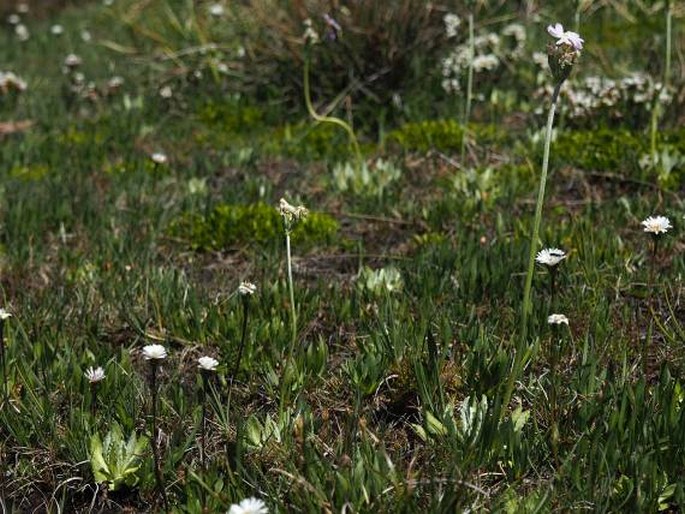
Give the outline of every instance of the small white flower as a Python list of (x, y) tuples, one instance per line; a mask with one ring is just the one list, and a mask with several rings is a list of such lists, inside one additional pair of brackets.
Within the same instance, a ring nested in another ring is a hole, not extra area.
[(81, 65), (82, 64), (82, 60), (78, 55), (72, 53), (68, 55), (67, 56), (64, 61), (64, 65), (68, 68), (75, 68)]
[(198, 366), (201, 370), (206, 371), (216, 371), (219, 363), (216, 359), (208, 356), (203, 356), (198, 359)]
[(565, 315), (561, 314), (552, 314), (550, 315), (549, 315), (547, 320), (548, 324), (553, 325), (559, 325), (564, 324), (568, 326), (569, 325), (569, 321), (567, 317)]
[(571, 31), (564, 31), (563, 24), (557, 23), (554, 25), (549, 25), (547, 28), (548, 33), (552, 36), (557, 39), (556, 45), (566, 44), (577, 50), (581, 50), (583, 47), (584, 39), (582, 39), (578, 33)]
[(254, 294), (256, 291), (256, 285), (250, 282), (244, 281), (239, 285), (238, 290), (239, 294), (240, 294), (245, 296)]
[(458, 28), (461, 23), (460, 17), (452, 13), (448, 13), (443, 17), (443, 21), (445, 25), (446, 34), (447, 38), (451, 38), (455, 37), (458, 33)]
[(21, 24), (16, 25), (15, 28), (15, 33), (18, 39), (23, 42), (28, 40), (30, 37), (29, 31), (25, 25), (20, 23)]
[(563, 250), (556, 248), (547, 248), (540, 251), (536, 256), (536, 261), (537, 263), (552, 267), (557, 265), (566, 258), (566, 254)]
[(660, 234), (665, 233), (672, 227), (670, 220), (666, 217), (662, 216), (650, 216), (641, 222), (644, 228), (644, 232), (651, 233), (656, 235)]
[(11, 25), (17, 25), (21, 22), (21, 18), (18, 14), (15, 13), (11, 14), (7, 17), (7, 22)]
[(268, 510), (265, 504), (262, 500), (252, 497), (250, 497), (241, 501), (239, 504), (233, 504), (230, 508), (227, 514), (268, 514)]
[(0, 321), (4, 321), (13, 316), (12, 315), (12, 314), (5, 309), (4, 308), (0, 308)]
[(145, 360), (162, 360), (166, 358), (167, 354), (166, 350), (164, 346), (159, 344), (151, 344), (143, 347), (143, 356)]
[(214, 4), (209, 7), (209, 14), (216, 17), (221, 17), (224, 13), (224, 7), (220, 4), (216, 3), (218, 4)]
[(58, 36), (62, 35), (64, 31), (64, 29), (62, 25), (56, 24), (52, 26), (50, 30), (53, 35)]
[(92, 384), (102, 381), (106, 376), (104, 371), (102, 367), (93, 368), (92, 366), (86, 370), (84, 374), (88, 381)]
[(90, 32), (89, 31), (84, 29), (84, 30), (81, 31), (80, 35), (81, 39), (85, 42), (89, 42), (92, 40), (92, 36)]
[(124, 83), (124, 79), (120, 76), (114, 76), (108, 80), (107, 85), (110, 90), (118, 90)]
[(167, 163), (168, 159), (167, 155), (161, 152), (156, 152), (152, 154), (151, 153), (150, 158), (155, 164), (162, 165)]
[(282, 216), (290, 223), (294, 221), (299, 221), (305, 219), (310, 212), (303, 206), (296, 207), (288, 203), (285, 199), (281, 198), (279, 204), (279, 211)]

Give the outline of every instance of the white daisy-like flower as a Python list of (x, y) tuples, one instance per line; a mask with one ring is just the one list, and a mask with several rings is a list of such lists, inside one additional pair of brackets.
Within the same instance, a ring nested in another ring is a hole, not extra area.
[(209, 356), (203, 356), (198, 359), (198, 366), (201, 370), (206, 371), (216, 371), (219, 364), (217, 360)]
[(84, 373), (85, 376), (92, 385), (103, 380), (106, 376), (103, 368), (101, 367), (93, 368), (91, 365)]
[(262, 500), (252, 497), (250, 497), (241, 501), (239, 504), (233, 504), (230, 508), (227, 514), (268, 514), (268, 510), (265, 504)]
[(15, 28), (15, 35), (17, 36), (18, 40), (23, 42), (26, 41), (30, 38), (30, 34), (26, 26), (25, 25), (20, 23), (21, 24), (16, 25)]
[(567, 317), (563, 314), (553, 314), (549, 315), (547, 320), (548, 324), (553, 325), (559, 325), (564, 324), (568, 326), (569, 325), (569, 321)]
[(308, 209), (303, 206), (298, 206), (296, 207), (290, 204), (285, 199), (281, 198), (279, 204), (279, 211), (281, 215), (289, 222), (295, 221), (299, 221), (305, 219), (309, 213)]
[(167, 85), (167, 86), (162, 87), (159, 91), (160, 96), (165, 99), (169, 99), (173, 96), (173, 92), (171, 87)]
[(150, 158), (155, 164), (162, 165), (167, 163), (168, 159), (167, 155), (161, 152), (156, 152), (152, 154), (151, 153)]
[(559, 22), (554, 25), (549, 25), (547, 28), (548, 33), (553, 37), (557, 39), (556, 43), (557, 45), (566, 44), (577, 50), (581, 50), (583, 47), (584, 39), (582, 39), (578, 33), (571, 31), (564, 31), (563, 25)]
[(52, 26), (50, 30), (53, 35), (58, 36), (62, 35), (64, 31), (64, 29), (62, 25), (56, 24)]
[(208, 10), (211, 15), (216, 17), (220, 17), (223, 16), (224, 12), (224, 7), (220, 4), (216, 3), (216, 4), (211, 5)]
[(82, 59), (77, 55), (72, 53), (68, 55), (67, 56), (64, 61), (64, 65), (68, 68), (75, 68), (81, 65), (82, 63)]
[(11, 25), (18, 25), (21, 21), (21, 17), (17, 14), (15, 13), (11, 13), (7, 18), (7, 22)]
[(239, 294), (243, 295), (244, 296), (248, 296), (254, 294), (256, 291), (256, 285), (250, 282), (244, 281), (239, 284), (238, 290)]
[(157, 344), (151, 344), (143, 347), (143, 356), (145, 360), (162, 360), (167, 357), (167, 353), (166, 349), (163, 345)]
[(0, 308), (0, 321), (4, 321), (11, 317), (12, 317), (12, 314), (10, 312), (3, 308)]
[(650, 216), (642, 221), (643, 228), (644, 232), (651, 233), (657, 235), (667, 232), (672, 226), (670, 221), (668, 217), (662, 216)]
[(567, 255), (563, 250), (556, 248), (546, 248), (537, 253), (535, 260), (540, 264), (552, 267), (558, 265), (561, 261), (565, 259)]

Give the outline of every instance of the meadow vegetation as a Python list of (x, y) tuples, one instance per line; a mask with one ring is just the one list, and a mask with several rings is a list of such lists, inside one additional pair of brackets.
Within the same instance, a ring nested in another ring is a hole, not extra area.
[[(551, 2), (394, 0), (389, 2), (118, 0), (63, 2), (20, 1), (1, 5), (0, 140), (0, 510), (7, 512), (347, 513), (384, 512), (679, 512), (685, 509), (685, 204), (685, 4), (678, 1)], [(533, 222), (545, 145), (545, 122), (555, 86), (546, 55), (558, 48), (546, 28), (559, 22), (585, 39), (581, 54), (559, 92), (539, 234), (534, 238)], [(531, 249), (536, 257), (528, 314), (524, 314), (526, 272)]]

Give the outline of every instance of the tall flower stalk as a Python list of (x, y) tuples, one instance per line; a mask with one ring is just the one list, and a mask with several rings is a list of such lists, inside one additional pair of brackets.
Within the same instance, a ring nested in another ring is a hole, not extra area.
[(286, 380), (288, 368), (292, 363), (293, 354), (297, 339), (297, 311), (295, 302), (294, 289), (292, 274), (291, 235), (296, 225), (308, 217), (309, 211), (303, 206), (294, 207), (282, 198), (279, 204), (279, 211), (282, 218), (285, 235), (286, 249), (287, 273), (287, 277), (290, 301), (291, 317), (291, 339), (286, 360), (284, 366), (284, 374), (281, 383), (281, 406), (283, 407), (286, 403), (286, 392), (287, 380)]
[(565, 31), (560, 22), (547, 27), (548, 33), (557, 40), (547, 46), (548, 61), (555, 86), (553, 92), (546, 125), (542, 167), (535, 212), (524, 291), (521, 324), (521, 336), (504, 394), (503, 405), (508, 405), (513, 391), (516, 379), (522, 370), (527, 354), (524, 350), (528, 342), (529, 317), (532, 313), (531, 289), (535, 266), (536, 251), (538, 243), (546, 188), (552, 132), (557, 102), (562, 84), (569, 76), (575, 63), (578, 61), (584, 41), (577, 32)]
[(209, 381), (210, 375), (217, 371), (216, 370), (219, 364), (217, 360), (209, 356), (203, 356), (198, 359), (198, 366), (200, 370), (202, 382), (201, 413), (201, 452), (200, 456), (202, 469), (205, 469), (206, 457), (206, 430), (207, 408), (207, 399), (209, 388)]
[(13, 315), (4, 309), (0, 309), (0, 367), (2, 368), (3, 378), (3, 390), (4, 404), (7, 405), (9, 397), (8, 381), (7, 362), (5, 343), (5, 322)]
[[(358, 166), (363, 166), (363, 158), (357, 137), (351, 125), (340, 118), (326, 114), (320, 115), (314, 107), (311, 98), (310, 80), (311, 54), (312, 47), (320, 42), (318, 34), (314, 29), (312, 25), (312, 21), (309, 19), (305, 21), (305, 29), (304, 38), (305, 42), (303, 80), (304, 98), (306, 107), (309, 114), (314, 120), (320, 123), (327, 123), (335, 125), (342, 128), (347, 134), (354, 151)], [(327, 27), (327, 39), (332, 40), (337, 39), (343, 30), (331, 16), (324, 16)]]
[(527, 273), (524, 289), (523, 308), (521, 330), (523, 343), (527, 339), (528, 319), (532, 312), (531, 290), (535, 264), (536, 251), (538, 242), (548, 173), (549, 157), (554, 119), (559, 94), (562, 84), (568, 77), (574, 65), (578, 60), (584, 41), (576, 32), (564, 31), (562, 24), (558, 23), (547, 28), (549, 34), (557, 39), (556, 43), (548, 45), (548, 60), (555, 83), (546, 125), (542, 167), (538, 191), (533, 229), (530, 247)]
[(162, 498), (164, 505), (165, 511), (169, 513), (169, 508), (161, 470), (159, 451), (157, 444), (157, 400), (158, 396), (157, 379), (158, 368), (161, 362), (168, 356), (164, 346), (157, 344), (147, 345), (143, 348), (143, 356), (145, 360), (149, 362), (151, 400), (151, 431), (152, 433), (151, 442), (153, 453), (155, 475), (158, 491)]

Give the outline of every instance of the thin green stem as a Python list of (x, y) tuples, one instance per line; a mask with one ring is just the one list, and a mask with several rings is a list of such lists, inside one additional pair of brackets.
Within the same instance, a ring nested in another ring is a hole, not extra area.
[(670, 83), (671, 69), (671, 57), (672, 49), (671, 51), (672, 41), (672, 15), (671, 2), (667, 0), (666, 5), (666, 51), (665, 60), (664, 83), (664, 89), (668, 88)]
[(356, 136), (351, 126), (342, 119), (332, 116), (321, 115), (317, 113), (313, 106), (310, 89), (310, 61), (309, 52), (306, 50), (304, 61), (304, 72), (303, 80), (305, 104), (309, 114), (315, 121), (323, 123), (330, 123), (338, 126), (344, 129), (347, 133), (354, 150), (358, 163), (361, 166), (363, 159), (360, 147)]
[(523, 308), (521, 330), (521, 340), (522, 344), (526, 343), (528, 327), (528, 319), (532, 312), (531, 291), (535, 265), (535, 259), (538, 241), (547, 180), (550, 148), (552, 136), (552, 132), (556, 106), (561, 84), (560, 82), (555, 87), (548, 116), (546, 129), (542, 168), (537, 199), (533, 230), (531, 240), (526, 278), (524, 289)]
[(162, 476), (160, 462), (159, 450), (157, 446), (157, 382), (157, 364), (154, 359), (150, 361), (151, 377), (151, 383), (152, 405), (151, 409), (152, 425), (151, 443), (152, 447), (156, 481), (157, 483), (158, 493), (161, 494), (164, 505), (165, 512), (169, 512), (168, 502)]
[(6, 356), (4, 336), (4, 320), (0, 320), (0, 365), (2, 366), (3, 378), (3, 394), (5, 407), (9, 405), (8, 402), (9, 393), (8, 388), (8, 376), (7, 371)]
[(462, 130), (461, 153), (461, 160), (464, 161), (466, 148), (466, 142), (471, 109), (473, 80), (473, 64), (475, 53), (474, 22), (473, 15), (471, 12), (468, 17), (469, 29), (469, 62), (466, 97), (464, 113), (464, 117)]
[(291, 314), (292, 330), (291, 345), (289, 353), (289, 359), (292, 355), (293, 348), (296, 343), (297, 335), (297, 317), (294, 293), (294, 287), (292, 275), (292, 267), (291, 250), (290, 235), (289, 231), (286, 231), (286, 249), (287, 271), (288, 286), (289, 290)]

